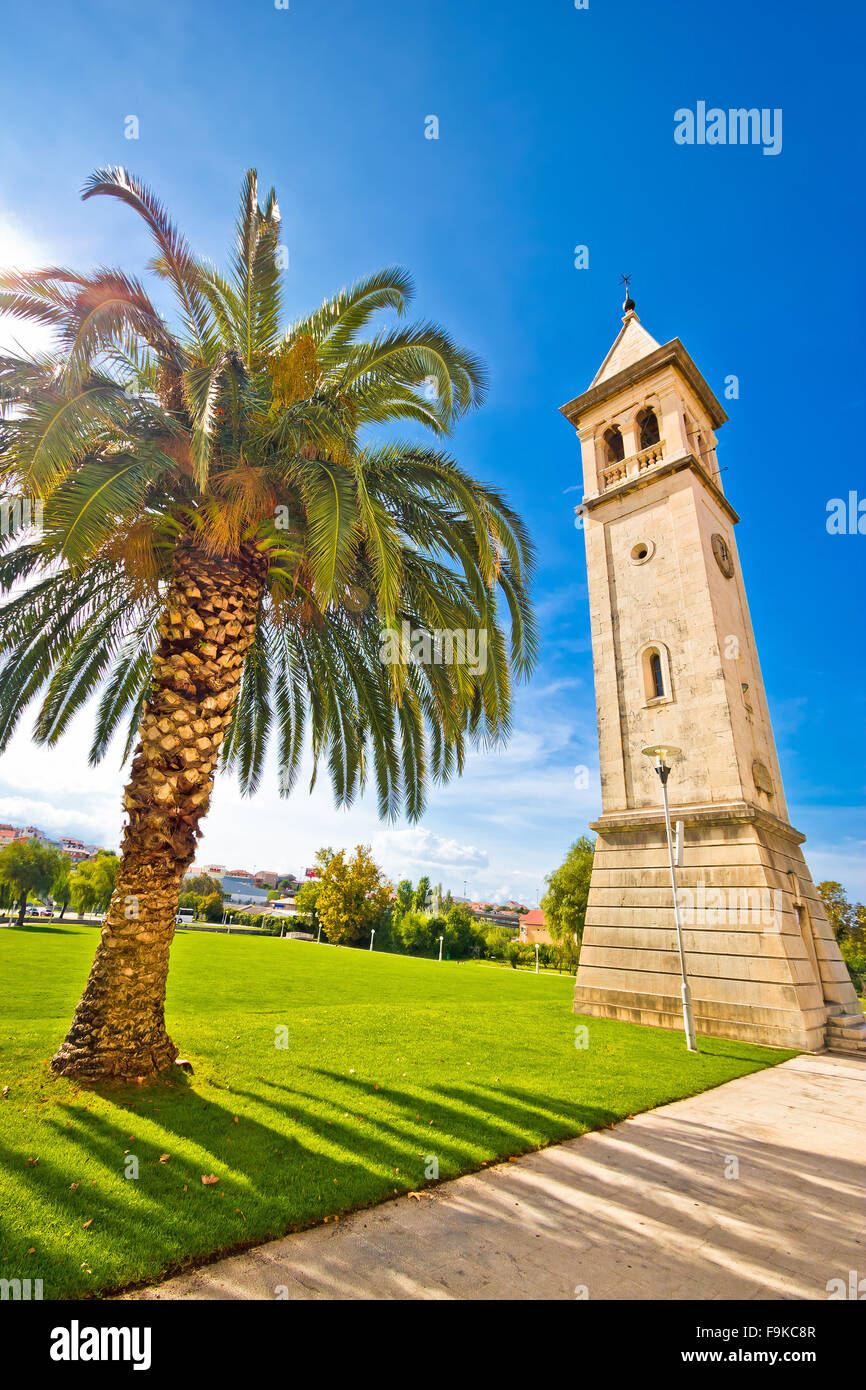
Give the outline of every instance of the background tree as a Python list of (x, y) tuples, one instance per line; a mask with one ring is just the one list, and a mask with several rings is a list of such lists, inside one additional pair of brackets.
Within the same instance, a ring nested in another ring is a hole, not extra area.
[(320, 885), (318, 881), (307, 880), (299, 887), (294, 899), (297, 910), (311, 931), (318, 934), (319, 920), (317, 909), (319, 890)]
[(507, 947), (514, 939), (514, 932), (505, 927), (499, 926), (487, 927), (484, 936), (484, 944), (486, 952), (492, 959), (500, 959), (505, 958)]
[(838, 881), (825, 881), (817, 885), (818, 894), (821, 898), (827, 916), (838, 942), (848, 939), (857, 925), (858, 909), (862, 910), (861, 905), (852, 905), (843, 886)]
[(412, 909), (414, 901), (414, 888), (410, 879), (403, 879), (396, 886), (394, 909), (395, 915), (395, 921), (399, 922), (400, 918), (406, 913)]
[(392, 887), (374, 861), (369, 846), (359, 845), (350, 860), (343, 849), (333, 856), (324, 871), (319, 887), (317, 910), (324, 935), (332, 944), (346, 944), (369, 936), (389, 907)]
[[(527, 588), (533, 553), (524, 527), (497, 488), (473, 480), (439, 443), (484, 396), (485, 374), (479, 361), (433, 323), (368, 328), (380, 310), (403, 315), (412, 289), (407, 273), (394, 267), (360, 281), (287, 329), (283, 326), (279, 207), (272, 189), (261, 202), (255, 170), (243, 182), (234, 252), (226, 274), (197, 259), (152, 192), (124, 169), (99, 169), (88, 180), (83, 197), (112, 197), (141, 216), (156, 246), (152, 269), (175, 296), (172, 323), (157, 310), (138, 279), (114, 268), (85, 275), (56, 267), (0, 275), (0, 312), (53, 330), (54, 348), (36, 357), (8, 352), (0, 358), (0, 492), (15, 501), (44, 504), (40, 537), (8, 531), (0, 552), (0, 749), (40, 690), (35, 737), (54, 745), (78, 711), (101, 690), (91, 759), (101, 759), (115, 733), (126, 725), (125, 755), (133, 751), (126, 791), (121, 867), (86, 988), (52, 1067), (67, 1075), (147, 1078), (170, 1066), (177, 1052), (164, 1026), (165, 988), (181, 880), (192, 861), (218, 766), (237, 769), (243, 793), (256, 791), (273, 737), (280, 792), (290, 794), (306, 747), (328, 772), (339, 805), (349, 806), (370, 780), (382, 817), (421, 817), (428, 784), (462, 771), (469, 748), (500, 743), (510, 730), (512, 680), (529, 674), (538, 647)], [(398, 632), (405, 621), (411, 628), (486, 631), (487, 667), (414, 661), (398, 642), (383, 659), (382, 632)], [(124, 912), (130, 896), (140, 904), (136, 931)], [(401, 421), (413, 429), (409, 443), (396, 437)]]
[(24, 926), (28, 896), (32, 893), (41, 896), (48, 894), (61, 866), (61, 855), (59, 851), (43, 844), (35, 839), (17, 839), (0, 851), (0, 879), (11, 889), (18, 901), (18, 926)]
[(224, 910), (224, 902), (222, 893), (214, 893), (201, 898), (200, 912), (206, 922), (217, 923), (222, 921)]
[(182, 889), (185, 894), (193, 893), (201, 897), (206, 897), (216, 893), (222, 893), (220, 880), (209, 874), (203, 873), (196, 875), (185, 877), (182, 882)]
[(55, 905), (60, 907), (59, 920), (63, 920), (66, 908), (70, 902), (71, 892), (70, 884), (72, 867), (71, 861), (67, 855), (63, 854), (56, 874), (50, 888), (50, 895)]
[(453, 958), (463, 958), (481, 951), (484, 940), (483, 929), (475, 920), (470, 912), (463, 906), (455, 905), (442, 917), (443, 931), (434, 935), (444, 934), (443, 952)]
[(431, 893), (430, 880), (428, 876), (422, 876), (419, 881), (414, 891), (412, 904), (413, 908), (416, 912), (423, 912), (428, 910), (431, 904)]
[(547, 890), (541, 900), (541, 907), (545, 916), (545, 924), (555, 945), (560, 946), (561, 958), (576, 963), (576, 954), (583, 933), (594, 853), (594, 841), (583, 835), (570, 848), (561, 866), (546, 877)]
[(395, 930), (398, 940), (409, 953), (427, 953), (433, 945), (433, 919), (411, 907), (397, 918), (395, 914)]
[[(101, 913), (106, 911), (111, 901), (119, 867), (119, 858), (113, 853), (100, 851), (93, 859), (80, 861), (73, 869), (70, 876), (70, 899), (79, 917), (87, 913)], [(137, 921), (139, 908), (130, 895), (131, 902), (123, 904), (127, 915), (126, 922)]]

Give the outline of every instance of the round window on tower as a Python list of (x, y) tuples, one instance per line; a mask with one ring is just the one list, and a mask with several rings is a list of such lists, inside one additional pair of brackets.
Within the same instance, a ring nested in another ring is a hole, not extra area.
[(630, 557), (631, 561), (636, 565), (646, 563), (652, 556), (655, 549), (654, 543), (650, 540), (641, 540), (631, 548)]

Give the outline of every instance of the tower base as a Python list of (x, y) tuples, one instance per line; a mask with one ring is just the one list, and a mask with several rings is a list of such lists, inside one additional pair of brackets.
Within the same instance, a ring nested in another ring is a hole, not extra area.
[[(866, 1036), (866, 1021), (800, 847), (805, 837), (771, 813), (745, 802), (671, 809), (672, 819), (685, 822), (683, 866), (676, 870), (687, 973), (698, 1033), (802, 1051), (824, 1048), (829, 1019), (842, 1016), (854, 1034)], [(666, 836), (662, 812), (607, 814), (591, 826), (598, 834), (574, 999), (575, 1013), (682, 1030), (681, 979)]]

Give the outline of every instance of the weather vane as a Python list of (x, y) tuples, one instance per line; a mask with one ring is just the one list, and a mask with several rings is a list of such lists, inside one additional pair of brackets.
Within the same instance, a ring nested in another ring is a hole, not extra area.
[(623, 305), (624, 312), (628, 312), (635, 309), (635, 305), (630, 293), (630, 286), (631, 274), (623, 274), (620, 278), (620, 284), (624, 286), (626, 295), (625, 301)]

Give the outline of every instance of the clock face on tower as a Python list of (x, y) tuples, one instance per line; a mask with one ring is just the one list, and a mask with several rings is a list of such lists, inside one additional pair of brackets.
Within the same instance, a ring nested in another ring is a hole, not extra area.
[(714, 533), (711, 538), (712, 550), (718, 565), (725, 577), (732, 578), (734, 573), (733, 561), (727, 543), (722, 535), (718, 533)]

